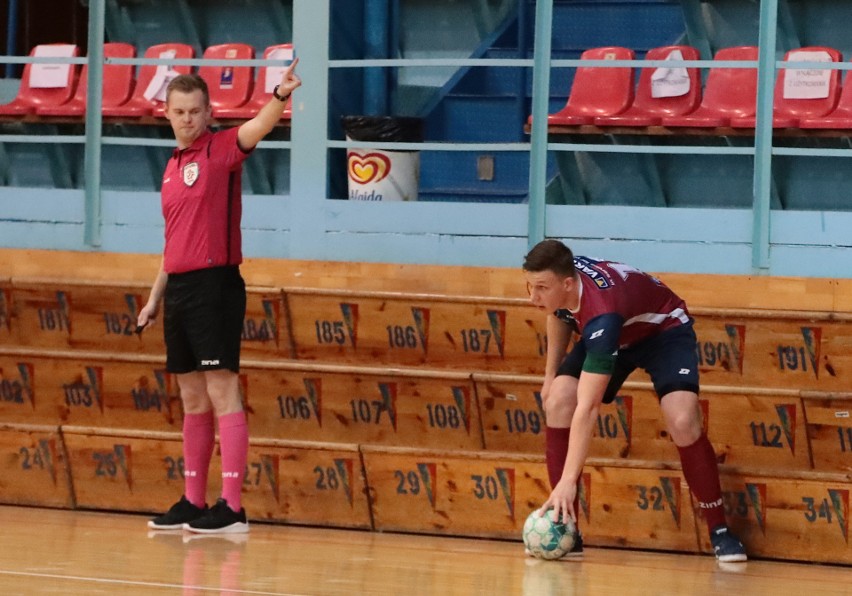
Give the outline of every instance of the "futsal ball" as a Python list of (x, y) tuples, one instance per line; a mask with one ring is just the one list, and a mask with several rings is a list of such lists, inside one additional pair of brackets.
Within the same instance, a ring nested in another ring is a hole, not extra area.
[(573, 521), (569, 517), (565, 523), (555, 520), (555, 513), (554, 509), (550, 509), (541, 516), (537, 510), (530, 513), (525, 522), (522, 535), (525, 546), (531, 555), (537, 558), (550, 560), (562, 557), (572, 549), (575, 543), (576, 529)]

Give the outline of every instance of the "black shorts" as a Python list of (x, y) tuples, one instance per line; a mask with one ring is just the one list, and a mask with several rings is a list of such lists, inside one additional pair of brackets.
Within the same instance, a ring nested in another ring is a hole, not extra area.
[(164, 333), (167, 355), (166, 370), (171, 373), (186, 373), (194, 371), (225, 369), (238, 372), (239, 368), (241, 337), (246, 308), (246, 297), (245, 284), (237, 266), (225, 266), (169, 275), (165, 291), (164, 304)]
[[(674, 391), (684, 391), (699, 392), (699, 380), (698, 361), (696, 349), (697, 340), (691, 321), (689, 324), (678, 326), (646, 339), (633, 346), (619, 351), (613, 373), (604, 396), (604, 403), (612, 402), (626, 379), (637, 367), (649, 373), (658, 399)], [(579, 341), (557, 369), (557, 376), (566, 375), (579, 378), (586, 355), (585, 346)]]

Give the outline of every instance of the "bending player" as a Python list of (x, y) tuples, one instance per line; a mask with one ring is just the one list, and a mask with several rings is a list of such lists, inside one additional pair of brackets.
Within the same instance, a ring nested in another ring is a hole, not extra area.
[[(557, 240), (543, 240), (526, 255), (523, 267), (532, 303), (547, 313), (547, 357), (542, 396), (546, 418), (546, 463), (552, 492), (540, 510), (555, 509), (557, 515), (569, 516), (576, 521), (577, 486), (588, 451), (601, 404), (611, 402), (630, 373), (640, 367), (650, 374), (669, 433), (678, 449), (685, 477), (705, 516), (716, 557), (723, 562), (745, 561), (748, 557), (740, 540), (728, 530), (725, 518), (716, 455), (703, 429), (698, 401), (699, 379), (694, 326), (684, 301), (655, 278), (623, 264), (574, 256), (569, 248)], [(580, 336), (573, 349), (566, 355), (572, 331)], [(582, 554), (581, 537), (571, 554)]]
[[(246, 305), (245, 284), (238, 269), (241, 262), (241, 164), (257, 144), (274, 128), (282, 116), (288, 97), (302, 83), (295, 73), (296, 59), (285, 70), (268, 103), (261, 108), (256, 116), (237, 127), (213, 133), (208, 129), (211, 113), (208, 89), (203, 79), (195, 74), (177, 76), (167, 87), (166, 112), (178, 145), (166, 167), (162, 187), (162, 207), (165, 220), (165, 245), (162, 263), (146, 305), (140, 311), (137, 323), (141, 329), (153, 321), (164, 298), (164, 329), (167, 371), (176, 375), (184, 411), (183, 436), (185, 495), (166, 513), (148, 522), (152, 529), (184, 529), (200, 533), (247, 533), (248, 523), (240, 501), (248, 450), (248, 430), (239, 387), (240, 344)], [(208, 469), (215, 443), (215, 422), (218, 420), (222, 466), (222, 497), (209, 509), (206, 503)]]

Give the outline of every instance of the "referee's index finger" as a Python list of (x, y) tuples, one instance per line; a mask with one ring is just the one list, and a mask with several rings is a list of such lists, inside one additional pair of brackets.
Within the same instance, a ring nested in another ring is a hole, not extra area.
[(287, 74), (288, 74), (292, 73), (299, 61), (299, 57), (295, 57), (291, 63), (288, 66), (285, 72)]

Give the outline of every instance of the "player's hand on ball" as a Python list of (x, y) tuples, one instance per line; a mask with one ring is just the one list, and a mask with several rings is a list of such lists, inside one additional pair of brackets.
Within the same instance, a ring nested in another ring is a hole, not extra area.
[(549, 509), (554, 509), (557, 520), (561, 519), (563, 520), (570, 519), (576, 522), (576, 514), (574, 510), (574, 502), (576, 494), (576, 482), (569, 482), (562, 479), (552, 491), (548, 499), (538, 511), (542, 515)]
[(577, 534), (576, 526), (569, 520), (565, 523), (556, 521), (554, 511), (549, 511), (541, 516), (538, 511), (532, 511), (526, 520), (522, 532), (522, 538), (526, 549), (526, 553), (537, 558), (549, 560), (558, 559), (571, 552), (577, 541)]

